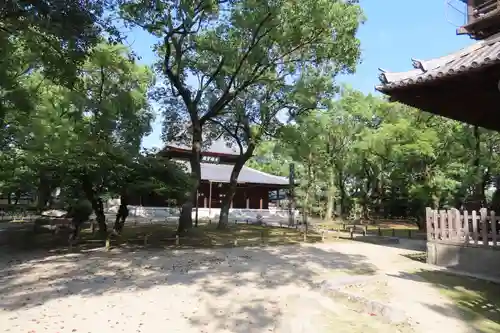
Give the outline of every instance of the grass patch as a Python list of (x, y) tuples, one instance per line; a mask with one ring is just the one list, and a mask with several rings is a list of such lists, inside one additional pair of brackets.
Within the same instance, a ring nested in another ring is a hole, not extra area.
[[(412, 222), (380, 220), (376, 220), (374, 221), (370, 221), (371, 224), (358, 225), (355, 231), (356, 234), (361, 234), (363, 225), (367, 227), (367, 234), (374, 236), (420, 239), (426, 239), (426, 233), (419, 231), (417, 225)], [(345, 232), (349, 232), (349, 227), (353, 225), (354, 223), (347, 221), (335, 221), (325, 222), (321, 221), (314, 224), (320, 229)]]
[[(125, 227), (122, 235), (116, 239), (116, 243), (121, 244), (125, 244), (144, 243), (145, 236), (147, 236), (147, 244), (152, 246), (169, 247), (188, 247), (199, 248), (245, 246), (272, 245), (280, 245), (293, 244), (304, 242), (304, 237), (302, 232), (296, 229), (288, 228), (271, 227), (241, 224), (242, 225), (231, 225), (226, 229), (222, 230), (218, 230), (215, 224), (204, 224), (191, 230), (185, 236), (179, 237), (177, 245), (175, 235), (175, 226), (169, 225), (147, 225), (131, 226)], [(313, 232), (309, 232), (306, 238), (307, 243), (321, 242), (322, 238), (320, 234)]]
[(477, 332), (484, 333), (496, 333), (500, 332), (500, 285), (495, 283), (477, 279), (449, 274), (445, 272), (433, 271), (420, 271), (415, 274), (438, 287), (441, 293), (453, 301), (462, 316)]
[[(305, 242), (303, 232), (294, 228), (285, 228), (240, 224), (228, 226), (226, 230), (217, 230), (216, 224), (202, 224), (191, 230), (185, 235), (177, 239), (175, 236), (176, 226), (171, 224), (141, 224), (137, 225), (126, 225), (121, 236), (110, 235), (110, 247), (124, 247), (183, 248), (201, 248), (274, 245), (282, 245), (302, 243), (314, 243), (323, 241), (322, 235), (309, 230)], [(45, 232), (35, 233), (31, 229), (12, 231), (12, 235), (4, 239), (4, 245), (9, 245), (14, 248), (29, 250), (37, 249), (56, 250), (65, 250), (68, 246), (69, 230), (62, 230), (56, 234)], [(92, 234), (90, 229), (82, 229), (78, 244), (78, 249), (86, 249), (106, 246), (106, 242), (97, 234)], [(325, 233), (324, 237), (325, 241), (335, 238)]]

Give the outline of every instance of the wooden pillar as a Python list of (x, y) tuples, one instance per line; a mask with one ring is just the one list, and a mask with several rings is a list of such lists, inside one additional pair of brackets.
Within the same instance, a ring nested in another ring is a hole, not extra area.
[(209, 204), (208, 202), (209, 208), (209, 215), (211, 218), (211, 211), (212, 195), (212, 183), (213, 182), (209, 181)]
[(198, 227), (198, 216), (199, 200), (199, 192), (197, 189), (196, 194), (196, 202), (195, 219), (195, 227)]
[(261, 197), (259, 203), (259, 208), (262, 209), (263, 209), (263, 200)]

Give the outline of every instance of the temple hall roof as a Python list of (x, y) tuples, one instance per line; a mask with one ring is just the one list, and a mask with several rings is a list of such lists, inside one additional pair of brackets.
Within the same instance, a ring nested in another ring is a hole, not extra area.
[[(243, 166), (238, 178), (238, 183), (266, 184), (267, 185), (288, 185), (289, 181), (287, 177), (276, 176), (245, 166)], [(234, 165), (228, 164), (221, 164), (201, 163), (201, 180), (224, 183), (229, 183), (231, 173)], [(188, 161), (182, 160), (176, 160), (176, 162), (181, 164), (186, 167), (188, 172), (191, 170)]]
[(414, 69), (404, 72), (390, 72), (380, 69), (381, 73), (379, 77), (381, 84), (375, 88), (384, 93), (392, 91), (445, 79), (459, 76), (466, 73), (477, 70), (496, 64), (500, 64), (500, 34), (497, 34), (451, 54), (441, 57), (425, 61), (424, 60), (412, 59)]
[[(210, 144), (203, 145), (202, 152), (209, 152), (218, 154), (235, 155), (240, 155), (239, 147), (236, 145), (231, 143), (226, 140), (221, 138), (212, 141)], [(165, 146), (185, 150), (191, 150), (191, 146), (186, 144), (173, 142), (170, 142)]]

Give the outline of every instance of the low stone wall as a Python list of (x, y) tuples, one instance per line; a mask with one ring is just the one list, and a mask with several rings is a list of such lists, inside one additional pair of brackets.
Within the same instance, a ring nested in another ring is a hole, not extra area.
[[(277, 209), (229, 209), (229, 219), (231, 220), (246, 221), (244, 220), (253, 221), (259, 219), (266, 221), (280, 221), (287, 222), (289, 217), (287, 210)], [(128, 206), (129, 210), (129, 218), (135, 218), (151, 220), (160, 220), (164, 221), (170, 219), (174, 219), (179, 217), (180, 212), (180, 208), (156, 207), (134, 206)], [(218, 220), (220, 215), (220, 208), (198, 208), (198, 218), (202, 220)], [(118, 211), (119, 206), (111, 206), (106, 210), (106, 214), (111, 216)], [(295, 220), (300, 220), (301, 218), (297, 209), (295, 212)], [(195, 219), (196, 211), (194, 208), (192, 212), (192, 217)]]
[(500, 250), (496, 247), (488, 247), (470, 244), (466, 246), (457, 244), (448, 244), (436, 242), (427, 242), (427, 263), (435, 265), (455, 269), (474, 274), (482, 274), (498, 278), (500, 278)]

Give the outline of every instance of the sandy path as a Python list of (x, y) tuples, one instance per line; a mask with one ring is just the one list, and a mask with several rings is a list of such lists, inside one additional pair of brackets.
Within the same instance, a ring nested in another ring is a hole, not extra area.
[[(269, 248), (170, 251), (162, 252), (112, 252), (94, 251), (90, 253), (54, 256), (40, 255), (36, 258), (13, 256), (3, 251), (0, 258), (0, 327), (2, 331), (16, 333), (37, 332), (85, 332), (94, 333), (121, 332), (130, 333), (163, 331), (191, 333), (233, 332), (326, 333), (332, 331), (332, 321), (335, 332), (400, 332), (397, 328), (380, 323), (368, 316), (355, 313), (317, 291), (315, 285), (335, 272), (354, 274), (379, 271), (389, 273), (394, 283), (394, 290), (404, 294), (405, 301), (400, 304), (407, 307), (416, 323), (426, 316), (425, 324), (418, 324), (421, 333), (440, 331), (446, 325), (451, 325), (450, 319), (435, 312), (431, 315), (426, 305), (419, 305), (422, 300), (408, 294), (408, 288), (415, 290), (412, 294), (425, 295), (425, 302), (443, 302), (428, 284), (397, 277), (400, 272), (393, 267), (416, 264), (399, 256), (399, 251), (377, 246), (346, 242), (311, 246), (292, 246)], [(458, 319), (456, 329), (448, 332), (466, 333)]]

